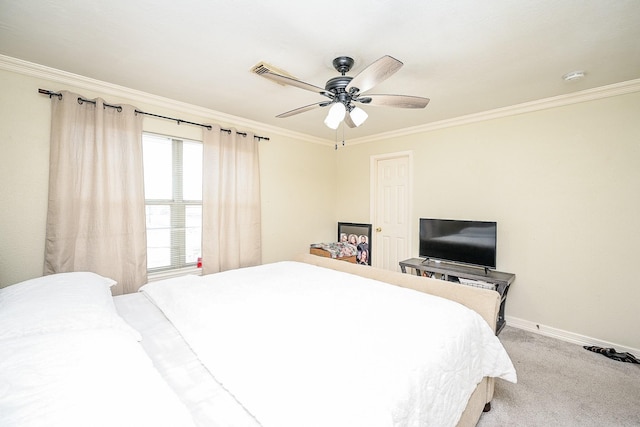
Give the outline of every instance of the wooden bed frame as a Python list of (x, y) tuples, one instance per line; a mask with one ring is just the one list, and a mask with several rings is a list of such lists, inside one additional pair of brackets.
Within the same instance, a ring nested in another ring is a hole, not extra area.
[[(457, 302), (479, 313), (495, 332), (500, 304), (500, 295), (495, 291), (462, 285), (435, 279), (415, 276), (368, 266), (349, 263), (330, 258), (308, 254), (301, 254), (294, 260), (365, 277), (449, 299)], [(490, 411), (490, 404), (494, 391), (494, 379), (486, 377), (478, 384), (470, 399), (457, 425), (459, 427), (470, 427), (476, 425), (483, 411)]]

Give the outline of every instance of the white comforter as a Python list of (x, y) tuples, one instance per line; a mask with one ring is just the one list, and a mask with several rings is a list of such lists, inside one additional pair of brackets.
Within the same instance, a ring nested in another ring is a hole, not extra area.
[(0, 340), (0, 427), (86, 427), (113, 427), (136, 426), (160, 427), (193, 426), (191, 418), (185, 407), (160, 376), (138, 343), (128, 334), (116, 329), (105, 328), (54, 332)]
[(148, 284), (140, 289), (165, 313), (216, 379), (265, 427), (330, 426), (334, 427), (419, 426), (454, 426), (474, 389), (484, 376), (498, 377), (515, 382), (516, 376), (512, 363), (496, 336), (480, 316), (459, 304), (429, 295), (332, 270), (295, 262), (282, 262), (199, 277), (191, 276)]

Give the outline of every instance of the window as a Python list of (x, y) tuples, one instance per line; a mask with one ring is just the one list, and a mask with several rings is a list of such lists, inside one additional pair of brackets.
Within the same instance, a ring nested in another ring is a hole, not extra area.
[(198, 259), (201, 255), (202, 215), (202, 145), (199, 141), (182, 140), (154, 134), (143, 133), (143, 153), (147, 240), (147, 268), (150, 273), (196, 266)]

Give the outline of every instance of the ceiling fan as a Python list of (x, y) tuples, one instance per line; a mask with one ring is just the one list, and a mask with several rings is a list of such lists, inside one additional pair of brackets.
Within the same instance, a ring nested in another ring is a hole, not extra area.
[(342, 75), (329, 79), (326, 83), (324, 88), (310, 84), (294, 78), (279, 74), (269, 69), (265, 69), (259, 74), (278, 83), (289, 85), (321, 94), (330, 99), (301, 107), (281, 114), (275, 117), (284, 118), (318, 108), (331, 106), (324, 122), (330, 129), (336, 129), (343, 120), (351, 129), (360, 126), (368, 117), (367, 113), (354, 104), (418, 109), (426, 107), (430, 99), (416, 96), (381, 94), (366, 94), (366, 92), (389, 77), (396, 72), (403, 66), (402, 62), (390, 56), (385, 55), (369, 65), (353, 78), (345, 74), (352, 68), (354, 61), (351, 57), (345, 56), (336, 57), (333, 61), (333, 67)]

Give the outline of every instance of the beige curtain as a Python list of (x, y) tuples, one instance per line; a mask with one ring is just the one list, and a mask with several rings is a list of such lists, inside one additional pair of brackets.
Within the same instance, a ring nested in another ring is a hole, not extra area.
[(212, 130), (203, 129), (203, 214), (202, 249), (203, 275), (236, 268), (261, 264), (261, 225), (259, 160), (257, 139), (250, 132), (245, 135), (237, 134), (235, 129), (222, 132), (220, 126), (212, 125)]
[(112, 292), (117, 295), (134, 292), (146, 281), (146, 235), (142, 149), (142, 118), (131, 105), (122, 105), (118, 108), (106, 107), (102, 99), (95, 99), (95, 104), (80, 100), (80, 95), (62, 91), (62, 98), (52, 97), (52, 116), (49, 189), (44, 274), (75, 271), (91, 271), (118, 281)]

